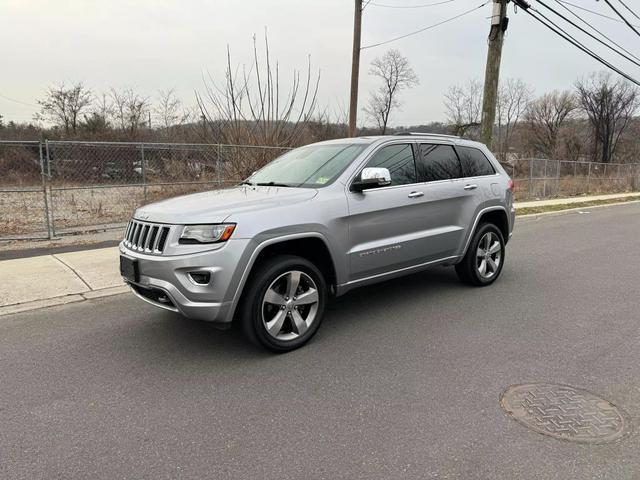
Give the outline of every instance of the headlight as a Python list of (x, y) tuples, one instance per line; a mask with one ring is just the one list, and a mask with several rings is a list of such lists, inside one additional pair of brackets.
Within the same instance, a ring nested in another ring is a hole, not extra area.
[(179, 244), (210, 243), (223, 242), (229, 239), (235, 228), (235, 224), (216, 224), (212, 225), (186, 225), (183, 230), (179, 240)]

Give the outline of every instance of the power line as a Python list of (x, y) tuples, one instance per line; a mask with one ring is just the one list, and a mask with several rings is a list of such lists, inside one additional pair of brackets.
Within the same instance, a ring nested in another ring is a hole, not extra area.
[(604, 38), (631, 56), (640, 61), (640, 58), (629, 51), (592, 25), (581, 17), (568, 7), (564, 4), (566, 3), (561, 0), (555, 0), (560, 6), (568, 12), (587, 26), (596, 32)]
[(638, 86), (640, 86), (640, 82), (604, 59), (586, 47), (568, 33), (551, 21), (547, 19), (549, 23), (539, 17), (530, 10), (533, 10), (544, 18), (544, 15), (532, 8), (527, 3), (522, 0), (514, 0), (514, 3), (519, 6), (529, 15), (550, 30), (593, 58), (594, 59)]
[(457, 0), (445, 0), (433, 3), (418, 5), (394, 5), (380, 4), (372, 2), (367, 3), (373, 6), (388, 8), (407, 9), (423, 8), (450, 3)]
[[(556, 0), (563, 4), (569, 5), (573, 7), (590, 13), (610, 20), (621, 23), (625, 23), (623, 21), (618, 18), (612, 17), (604, 14), (575, 4), (565, 0)], [(633, 26), (640, 27), (640, 25), (635, 25)]]
[(619, 0), (620, 3), (635, 17), (640, 20), (640, 16), (639, 16), (629, 7), (622, 1), (624, 0)]
[(488, 4), (490, 0), (488, 0), (482, 4), (453, 17), (447, 19), (437, 23), (409, 33), (381, 42), (361, 47), (362, 50), (379, 46), (383, 45), (418, 34), (428, 30), (447, 23), (471, 13), (483, 7)]
[[(619, 55), (638, 66), (640, 66), (640, 63), (632, 58), (616, 49), (607, 43), (603, 41), (583, 28), (560, 13), (556, 10), (549, 6), (541, 0), (537, 0), (538, 3), (555, 14), (556, 15), (564, 20), (590, 37)], [(541, 16), (549, 21), (549, 19), (540, 13)]]
[[(565, 30), (542, 13), (534, 8), (530, 9), (534, 11), (558, 30), (558, 32), (564, 34), (565, 38), (583, 51), (609, 68), (615, 71), (634, 83), (640, 86), (640, 83), (632, 77), (598, 55), (579, 41)], [(526, 12), (532, 14), (527, 9)]]
[(619, 12), (609, 1), (610, 0), (604, 0), (607, 4), (635, 33), (639, 36), (640, 36), (640, 32)]
[(0, 94), (0, 97), (12, 102), (24, 105), (38, 108), (38, 105), (33, 104), (25, 102), (8, 97), (4, 95)]

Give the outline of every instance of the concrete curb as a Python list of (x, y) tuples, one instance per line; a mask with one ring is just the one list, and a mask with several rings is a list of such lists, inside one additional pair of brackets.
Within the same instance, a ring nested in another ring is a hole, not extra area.
[(560, 198), (556, 198), (541, 200), (534, 200), (515, 202), (516, 208), (525, 208), (543, 206), (554, 205), (577, 204), (593, 201), (617, 199), (635, 196), (639, 196), (640, 192), (624, 192), (626, 193), (608, 194)]
[(561, 210), (555, 211), (537, 213), (522, 215), (517, 215), (517, 207), (516, 210), (516, 219), (519, 220), (534, 219), (539, 217), (548, 216), (554, 216), (561, 215), (569, 213), (597, 208), (616, 206), (625, 205), (635, 204), (640, 203), (640, 200), (633, 200), (635, 201), (618, 202), (599, 205), (586, 206), (569, 208)]
[(55, 297), (10, 305), (0, 306), (0, 317), (7, 315), (51, 307), (80, 302), (87, 300), (117, 295), (126, 293), (130, 291), (128, 286), (124, 285), (122, 286), (105, 288), (105, 289), (89, 291), (81, 294), (74, 294)]

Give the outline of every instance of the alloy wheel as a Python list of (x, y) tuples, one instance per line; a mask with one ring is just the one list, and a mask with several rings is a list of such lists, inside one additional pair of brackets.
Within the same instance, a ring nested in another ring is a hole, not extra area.
[(316, 318), (319, 302), (318, 288), (312, 278), (304, 272), (297, 270), (292, 270), (284, 273), (277, 277), (269, 286), (264, 295), (261, 308), (263, 325), (267, 333), (272, 337), (281, 341), (288, 341), (293, 340), (301, 336), (309, 329)]
[(497, 235), (490, 231), (482, 236), (478, 245), (476, 256), (476, 267), (479, 274), (483, 279), (490, 279), (498, 272), (502, 256), (502, 248), (501, 243)]

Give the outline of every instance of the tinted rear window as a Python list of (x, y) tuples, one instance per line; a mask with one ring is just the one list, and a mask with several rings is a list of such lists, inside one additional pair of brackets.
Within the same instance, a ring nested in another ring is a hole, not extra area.
[(448, 145), (420, 144), (420, 149), (422, 157), (420, 165), (422, 180), (426, 182), (460, 178), (462, 174), (461, 166), (455, 151), (452, 146)]
[(495, 170), (486, 156), (478, 149), (471, 147), (457, 147), (461, 163), (464, 176), (469, 177), (491, 175), (495, 174)]
[(386, 168), (390, 171), (392, 185), (399, 185), (416, 183), (416, 171), (412, 147), (408, 144), (394, 144), (382, 148), (374, 154), (365, 167), (377, 167)]

